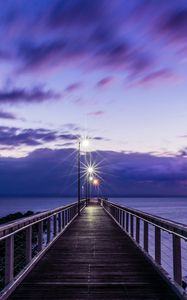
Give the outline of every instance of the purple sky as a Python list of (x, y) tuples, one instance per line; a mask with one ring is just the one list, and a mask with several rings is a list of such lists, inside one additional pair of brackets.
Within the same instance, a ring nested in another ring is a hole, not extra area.
[[(0, 78), (0, 173), (1, 181), (0, 194), (8, 194), (12, 185), (11, 194), (34, 193), (40, 188), (41, 195), (47, 193), (68, 194), (67, 185), (75, 180), (75, 159), (71, 160), (71, 154), (77, 146), (77, 136), (88, 135), (93, 139), (91, 148), (94, 157), (101, 160), (102, 188), (105, 193), (121, 194), (187, 195), (187, 165), (186, 161), (187, 137), (187, 98), (187, 0), (117, 0), (113, 1), (103, 0), (70, 0), (66, 1), (52, 0), (8, 0), (0, 2), (0, 33), (1, 37), (0, 52), (0, 63), (1, 67)], [(45, 183), (50, 181), (50, 186), (45, 190)], [(73, 184), (71, 193), (76, 192)]]

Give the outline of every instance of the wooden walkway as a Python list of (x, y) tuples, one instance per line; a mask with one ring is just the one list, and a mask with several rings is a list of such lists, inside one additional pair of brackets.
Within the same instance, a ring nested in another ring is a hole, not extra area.
[(72, 299), (81, 300), (85, 299), (94, 300), (100, 299), (105, 300), (119, 300), (123, 299), (132, 300), (176, 300), (178, 299), (151, 267), (126, 235), (105, 212), (99, 205), (93, 204), (85, 208), (80, 217), (75, 220), (66, 231), (55, 243), (47, 253), (16, 290), (9, 299), (41, 300), (56, 299)]

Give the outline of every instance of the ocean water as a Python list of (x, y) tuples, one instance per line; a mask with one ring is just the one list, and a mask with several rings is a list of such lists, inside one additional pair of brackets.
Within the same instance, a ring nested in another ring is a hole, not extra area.
[(0, 198), (0, 217), (5, 216), (12, 213), (19, 212), (23, 212), (23, 213), (29, 210), (35, 212), (41, 212), (58, 207), (67, 205), (76, 201), (76, 198), (65, 198), (55, 197), (57, 198), (47, 197), (43, 198), (35, 197), (29, 198), (31, 197), (23, 197), (19, 198), (17, 197), (11, 198), (13, 197), (9, 198)]
[[(127, 198), (109, 198), (109, 200), (118, 204), (138, 209), (155, 215), (175, 221), (180, 223), (187, 224), (187, 198), (151, 198)], [(78, 200), (74, 197), (75, 198), (62, 198), (58, 197), (54, 198), (50, 197), (42, 198), (28, 198), (0, 198), (0, 217), (13, 213), (20, 211), (21, 212), (25, 212), (29, 210), (36, 212), (40, 212), (69, 204)]]
[(187, 224), (187, 196), (186, 198), (180, 197), (176, 197), (170, 198), (172, 197), (168, 198), (111, 198), (111, 201), (115, 202), (115, 203), (133, 208), (152, 214), (178, 222), (183, 224)]

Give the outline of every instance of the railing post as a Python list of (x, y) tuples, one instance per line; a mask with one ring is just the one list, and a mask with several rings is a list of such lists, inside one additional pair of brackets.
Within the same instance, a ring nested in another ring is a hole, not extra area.
[(50, 217), (47, 221), (47, 244), (50, 243), (51, 237), (51, 219)]
[(11, 282), (14, 276), (14, 236), (12, 235), (7, 238), (6, 237), (5, 244), (5, 285), (6, 285)]
[(65, 227), (67, 224), (67, 210), (66, 208), (64, 212), (65, 216)]
[(32, 226), (30, 226), (26, 228), (26, 264), (27, 264), (31, 261), (32, 257)]
[(132, 238), (134, 235), (134, 219), (132, 213), (130, 216), (130, 227), (131, 225), (130, 229), (131, 227), (130, 232)]
[(56, 213), (53, 217), (53, 236), (55, 237), (57, 233), (57, 217)]
[(124, 230), (125, 224), (125, 213), (123, 209), (122, 216), (123, 220), (121, 221), (123, 222), (122, 225), (122, 226)]
[(148, 251), (148, 224), (145, 220), (144, 222), (144, 249), (147, 253)]
[(71, 206), (69, 209), (69, 215), (68, 224), (71, 220)]
[(66, 227), (65, 226), (64, 213), (64, 211), (62, 211), (62, 228)]
[(128, 234), (129, 228), (129, 215), (126, 211), (126, 231)]
[(115, 208), (112, 206), (111, 205), (112, 215), (115, 219)]
[(61, 213), (62, 215), (61, 211), (58, 215), (58, 232), (61, 232), (62, 228), (62, 220)]
[(140, 220), (137, 216), (136, 218), (136, 241), (139, 245), (140, 239)]
[(42, 250), (43, 244), (43, 221), (42, 221), (38, 223), (38, 251), (40, 252)]
[(155, 227), (155, 258), (156, 264), (157, 262), (160, 266), (161, 264), (161, 232), (160, 227), (159, 229), (156, 225)]
[(180, 237), (179, 237), (174, 234), (173, 235), (173, 271), (175, 283), (176, 281), (180, 286), (182, 282), (182, 276), (181, 259), (181, 241)]

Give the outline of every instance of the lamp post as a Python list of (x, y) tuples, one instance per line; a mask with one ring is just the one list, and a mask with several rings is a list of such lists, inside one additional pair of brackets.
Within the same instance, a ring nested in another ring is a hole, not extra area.
[(80, 206), (81, 194), (81, 173), (80, 175), (81, 171), (81, 144), (84, 148), (88, 148), (89, 144), (89, 142), (88, 138), (84, 138), (83, 140), (79, 139), (78, 142), (78, 149), (77, 162), (78, 166), (77, 169), (77, 173), (78, 181), (77, 179), (78, 184), (77, 189), (78, 211), (78, 215), (80, 215), (80, 208), (81, 204)]
[(77, 173), (78, 177), (78, 214), (80, 217), (80, 201), (81, 195), (80, 188), (81, 190), (80, 185), (80, 150), (81, 142), (79, 139), (78, 146), (78, 155), (77, 160), (78, 166), (77, 170), (78, 168), (78, 175)]
[(94, 178), (93, 176), (95, 171), (94, 165), (90, 165), (87, 167), (87, 171), (88, 185), (88, 191), (89, 201), (91, 197), (91, 184)]

